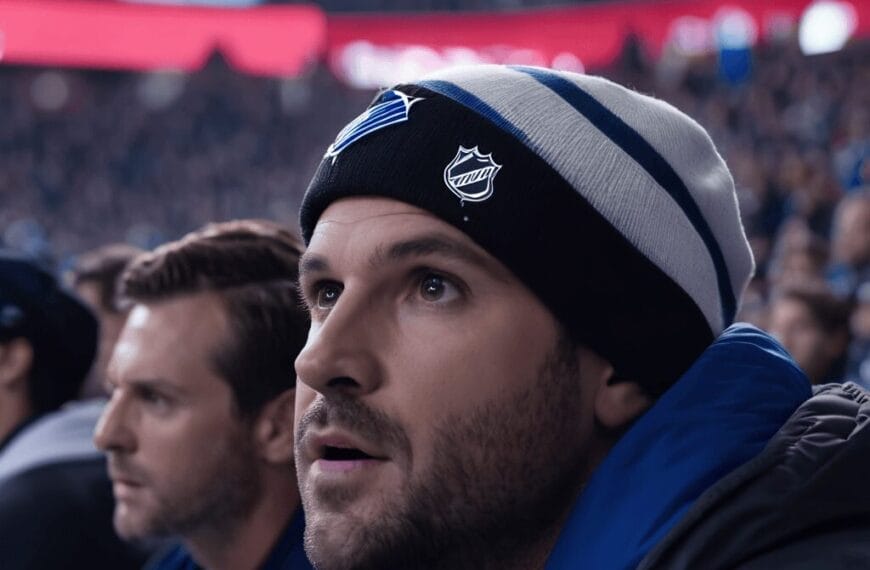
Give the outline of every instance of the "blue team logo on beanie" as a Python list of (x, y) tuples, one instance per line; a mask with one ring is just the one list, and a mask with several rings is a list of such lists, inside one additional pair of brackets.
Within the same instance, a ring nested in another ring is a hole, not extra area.
[(491, 197), (494, 191), (493, 180), (502, 166), (494, 161), (491, 153), (486, 155), (482, 154), (476, 145), (473, 150), (460, 146), (455, 157), (445, 168), (443, 177), (445, 183), (450, 190), (463, 201), (474, 202), (481, 202)]
[(414, 104), (423, 99), (409, 96), (396, 90), (390, 90), (383, 93), (376, 103), (372, 105), (340, 131), (335, 140), (326, 151), (325, 157), (330, 157), (334, 161), (338, 154), (355, 142), (373, 132), (389, 126), (403, 122), (408, 120), (410, 108)]

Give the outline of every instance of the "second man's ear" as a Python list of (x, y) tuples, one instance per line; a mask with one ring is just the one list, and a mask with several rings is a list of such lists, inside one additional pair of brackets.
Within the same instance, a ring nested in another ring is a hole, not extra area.
[(294, 456), (294, 419), (295, 389), (288, 389), (269, 402), (265, 405), (256, 422), (255, 429), (256, 444), (260, 455), (265, 461), (276, 464), (285, 463), (292, 463)]

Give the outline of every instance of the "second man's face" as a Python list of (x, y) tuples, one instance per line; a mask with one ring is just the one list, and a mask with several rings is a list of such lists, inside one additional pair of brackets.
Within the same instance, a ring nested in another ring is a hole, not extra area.
[(257, 495), (257, 459), (248, 426), (237, 417), (229, 384), (215, 373), (212, 358), (225, 344), (228, 333), (225, 310), (217, 296), (195, 293), (148, 305), (140, 304), (133, 309), (116, 347), (109, 368), (111, 398), (97, 428), (95, 442), (108, 453), (109, 472), (116, 500), (115, 526), (121, 536), (129, 538), (192, 533), (207, 525), (230, 523), (247, 511)]
[(576, 353), (549, 312), (528, 289), (503, 266), (460, 231), (418, 208), (382, 198), (356, 198), (337, 201), (322, 214), (301, 265), (301, 285), (313, 319), (308, 342), (297, 360), (297, 469), (306, 517), (309, 555), (320, 569), (350, 567), (406, 567), (439, 557), (457, 536), (476, 537), (469, 540), (510, 537), (515, 523), (528, 528), (545, 528), (569, 503), (578, 483), (592, 422), (580, 392)]

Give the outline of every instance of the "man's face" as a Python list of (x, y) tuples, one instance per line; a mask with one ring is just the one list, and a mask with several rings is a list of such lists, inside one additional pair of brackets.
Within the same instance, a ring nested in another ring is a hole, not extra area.
[(302, 289), (313, 314), (308, 342), (296, 362), (298, 378), (296, 408), (298, 478), (306, 514), (307, 550), (318, 568), (435, 567), (451, 552), (464, 551), (469, 563), (476, 552), (520, 549), (554, 526), (581, 486), (586, 444), (592, 429), (590, 406), (580, 388), (577, 353), (547, 309), (507, 269), (458, 230), (418, 208), (382, 198), (355, 198), (335, 202), (321, 216), (301, 266)]
[(119, 339), (108, 369), (112, 396), (97, 428), (95, 442), (108, 452), (109, 470), (116, 500), (115, 525), (121, 537), (132, 538), (170, 534), (186, 535), (209, 525), (231, 524), (246, 514), (258, 495), (257, 458), (247, 424), (237, 417), (229, 384), (214, 372), (211, 358), (224, 344), (229, 334), (223, 304), (212, 294), (192, 294), (156, 303), (135, 305)]
[(866, 201), (860, 202), (852, 202), (838, 212), (835, 228), (833, 247), (836, 258), (855, 267), (859, 267), (864, 264), (870, 262), (870, 202)]

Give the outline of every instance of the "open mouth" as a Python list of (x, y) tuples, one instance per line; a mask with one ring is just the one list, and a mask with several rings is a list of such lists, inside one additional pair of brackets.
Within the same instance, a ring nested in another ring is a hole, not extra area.
[(373, 460), (377, 458), (367, 454), (361, 450), (356, 448), (350, 448), (331, 446), (328, 445), (323, 448), (322, 459), (328, 461), (350, 461)]

